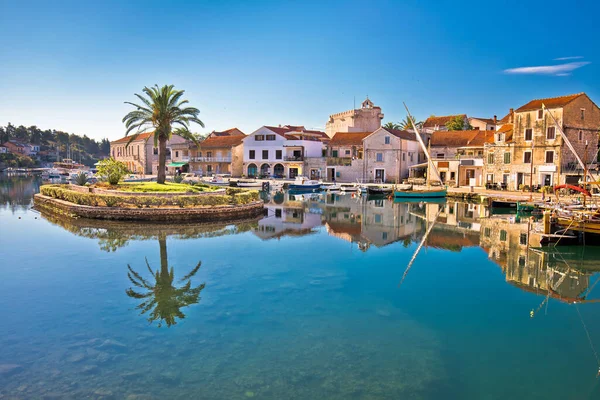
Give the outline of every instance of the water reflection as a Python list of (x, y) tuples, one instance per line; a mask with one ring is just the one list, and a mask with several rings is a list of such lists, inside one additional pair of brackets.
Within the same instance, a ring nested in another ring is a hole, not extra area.
[(177, 324), (177, 319), (184, 319), (185, 315), (180, 309), (199, 302), (199, 293), (205, 288), (205, 283), (192, 288), (191, 278), (199, 271), (201, 265), (200, 261), (190, 272), (178, 282), (184, 286), (177, 287), (173, 285), (174, 279), (174, 268), (168, 266), (166, 235), (159, 236), (160, 258), (160, 270), (153, 271), (147, 259), (145, 259), (147, 269), (153, 277), (154, 282), (145, 279), (128, 264), (128, 279), (138, 289), (128, 288), (126, 292), (128, 296), (142, 301), (136, 308), (140, 311), (140, 315), (148, 314), (148, 323), (159, 321), (157, 326), (161, 328), (163, 321), (168, 327)]
[(26, 210), (31, 207), (33, 196), (34, 194), (39, 192), (39, 187), (41, 183), (41, 179), (32, 175), (24, 174), (15, 174), (1, 173), (0, 171), (0, 209), (10, 209), (13, 213), (19, 210)]

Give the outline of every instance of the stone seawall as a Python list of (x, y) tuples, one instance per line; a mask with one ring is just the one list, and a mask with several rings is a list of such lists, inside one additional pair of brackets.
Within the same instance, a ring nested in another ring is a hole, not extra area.
[(183, 195), (190, 196), (222, 195), (226, 193), (226, 189), (219, 189), (214, 191), (200, 192), (153, 192), (149, 193), (141, 192), (130, 192), (104, 189), (93, 187), (95, 188), (70, 184), (67, 189), (83, 193), (89, 193), (103, 195), (130, 196), (149, 196), (171, 198)]
[(255, 217), (263, 213), (264, 203), (259, 201), (244, 205), (234, 205), (185, 208), (174, 207), (164, 208), (134, 208), (112, 207), (98, 207), (79, 205), (39, 194), (35, 194), (34, 199), (35, 208), (56, 212), (67, 216), (97, 219), (132, 221), (202, 221), (210, 221), (229, 220)]

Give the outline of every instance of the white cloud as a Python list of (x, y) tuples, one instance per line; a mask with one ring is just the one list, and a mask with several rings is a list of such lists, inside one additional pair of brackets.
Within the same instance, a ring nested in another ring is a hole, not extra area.
[(504, 70), (505, 73), (510, 74), (536, 74), (547, 75), (564, 76), (568, 75), (573, 71), (591, 63), (586, 61), (581, 61), (549, 66), (538, 66), (526, 67), (512, 68)]
[(582, 56), (571, 56), (569, 57), (565, 57), (555, 58), (554, 61), (561, 61), (572, 60), (585, 58)]

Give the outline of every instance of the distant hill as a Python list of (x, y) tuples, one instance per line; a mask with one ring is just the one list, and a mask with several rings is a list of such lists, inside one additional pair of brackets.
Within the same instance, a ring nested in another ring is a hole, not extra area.
[(86, 135), (81, 136), (52, 129), (42, 130), (35, 126), (26, 127), (22, 125), (16, 126), (10, 123), (6, 126), (0, 126), (0, 143), (4, 143), (10, 140), (16, 140), (25, 143), (39, 145), (40, 147), (39, 157), (35, 158), (16, 155), (0, 155), (0, 161), (7, 167), (28, 167), (49, 162), (60, 161), (65, 158), (69, 158), (88, 166), (91, 166), (99, 160), (109, 156), (110, 150), (110, 142), (106, 137), (99, 142), (86, 136)]

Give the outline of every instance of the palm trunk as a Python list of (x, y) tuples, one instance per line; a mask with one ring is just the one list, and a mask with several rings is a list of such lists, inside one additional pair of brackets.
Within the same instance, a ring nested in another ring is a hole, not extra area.
[(166, 174), (166, 150), (167, 150), (166, 146), (167, 142), (166, 138), (159, 137), (159, 161), (157, 177), (157, 183), (161, 184), (165, 184)]
[(166, 239), (166, 235), (161, 233), (158, 238), (160, 250), (161, 276), (166, 277), (168, 277), (169, 273), (168, 267), (167, 248)]

